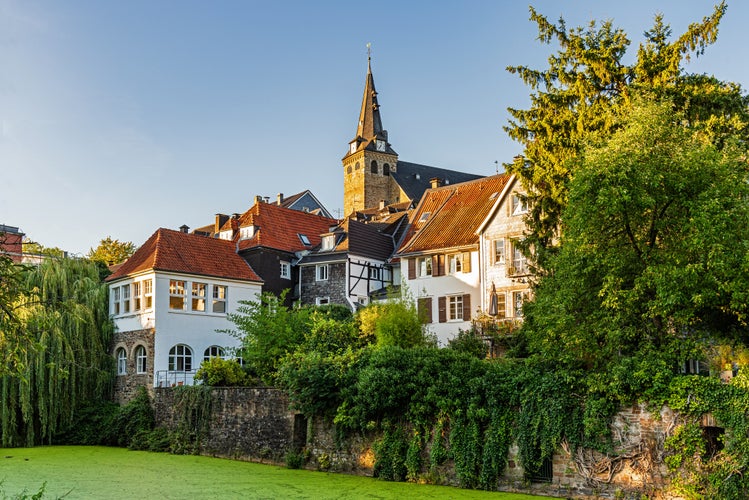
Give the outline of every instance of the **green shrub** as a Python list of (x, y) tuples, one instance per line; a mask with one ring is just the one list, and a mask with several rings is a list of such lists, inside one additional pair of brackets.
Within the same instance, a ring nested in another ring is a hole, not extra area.
[(286, 454), (285, 459), (286, 467), (289, 469), (300, 469), (304, 462), (304, 455), (302, 452), (289, 450)]
[(487, 345), (477, 332), (470, 330), (459, 330), (457, 336), (449, 340), (447, 347), (453, 350), (471, 355), (479, 359), (484, 359), (487, 357), (488, 349)]
[(134, 438), (141, 432), (153, 430), (155, 424), (153, 410), (150, 397), (145, 387), (139, 387), (136, 396), (127, 404), (118, 411), (112, 422), (112, 443), (118, 446), (129, 447)]
[(232, 359), (226, 360), (219, 357), (212, 357), (207, 361), (203, 361), (195, 375), (195, 379), (204, 383), (205, 385), (217, 387), (226, 387), (252, 385), (252, 381), (244, 371), (238, 362)]

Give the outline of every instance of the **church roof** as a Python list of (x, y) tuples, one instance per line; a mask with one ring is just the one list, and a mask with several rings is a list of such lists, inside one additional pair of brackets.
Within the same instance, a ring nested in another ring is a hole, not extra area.
[(421, 199), (425, 191), (431, 187), (431, 179), (436, 178), (440, 179), (441, 185), (451, 185), (478, 179), (484, 176), (413, 163), (398, 160), (397, 165), (397, 169), (390, 174), (394, 180), (410, 199), (416, 202)]
[(160, 228), (124, 263), (104, 281), (111, 282), (144, 271), (163, 271), (230, 279), (263, 282), (245, 260), (236, 253), (234, 243), (228, 241), (185, 233), (168, 229)]

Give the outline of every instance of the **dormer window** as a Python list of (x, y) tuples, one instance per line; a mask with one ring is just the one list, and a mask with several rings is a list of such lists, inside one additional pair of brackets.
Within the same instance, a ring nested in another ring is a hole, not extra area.
[(232, 231), (230, 230), (224, 230), (226, 231), (221, 231), (219, 234), (219, 239), (226, 240), (231, 240), (232, 238)]
[(322, 241), (321, 250), (325, 251), (334, 249), (335, 243), (335, 234), (331, 234), (329, 235), (325, 235), (322, 237)]
[(244, 227), (240, 227), (240, 239), (249, 239), (253, 237), (255, 232), (255, 226), (248, 226)]
[(431, 214), (431, 212), (424, 212), (419, 219), (419, 223), (422, 223), (427, 221)]
[(303, 245), (308, 246), (309, 246), (312, 244), (306, 234), (298, 233), (298, 236)]

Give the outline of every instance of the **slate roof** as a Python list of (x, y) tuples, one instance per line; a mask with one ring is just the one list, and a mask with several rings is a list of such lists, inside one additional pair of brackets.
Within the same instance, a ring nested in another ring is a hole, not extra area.
[(395, 181), (410, 199), (415, 201), (421, 199), (425, 191), (431, 187), (430, 179), (434, 178), (439, 178), (443, 185), (451, 185), (481, 178), (484, 176), (418, 164), (398, 160), (396, 171), (390, 174)]
[(173, 272), (247, 281), (263, 281), (246, 262), (235, 251), (235, 244), (228, 241), (196, 235), (168, 229), (160, 228), (124, 263), (105, 280), (109, 282), (114, 281), (136, 273), (150, 270)]
[[(385, 261), (389, 259), (395, 248), (394, 239), (390, 234), (379, 229), (384, 225), (377, 225), (360, 222), (352, 219), (346, 219), (333, 231), (326, 234), (336, 234), (336, 244), (332, 249), (323, 250), (318, 246), (314, 252), (304, 257), (300, 264), (306, 264), (344, 257), (348, 254)], [(398, 229), (392, 224), (383, 226), (389, 229)]]
[(398, 251), (399, 256), (441, 249), (466, 247), (478, 244), (477, 229), (482, 223), (511, 178), (510, 174), (500, 174), (467, 182), (427, 190), (411, 216), (409, 229)]
[[(292, 253), (305, 250), (310, 250), (320, 244), (321, 239), (320, 235), (329, 232), (330, 228), (338, 224), (338, 220), (282, 207), (269, 203), (257, 202), (235, 221), (231, 219), (222, 226), (221, 230), (231, 229), (233, 223), (238, 228), (253, 226), (257, 228), (252, 238), (239, 240), (239, 230), (234, 236), (234, 241), (238, 240), (238, 247), (239, 251), (245, 250), (256, 247), (264, 247)], [(306, 245), (300, 240), (299, 234), (306, 235), (311, 245)]]

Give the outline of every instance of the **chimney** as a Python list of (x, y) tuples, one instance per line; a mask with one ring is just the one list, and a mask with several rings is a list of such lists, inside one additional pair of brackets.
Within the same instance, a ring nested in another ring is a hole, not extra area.
[(440, 179), (436, 177), (429, 180), (432, 189), (440, 187), (442, 184)]
[(183, 225), (179, 227), (180, 232), (184, 233), (188, 233), (189, 231), (189, 226), (188, 226), (184, 224)]
[(233, 213), (231, 219), (231, 223), (232, 235), (234, 235), (238, 229), (239, 227), (239, 223), (238, 223), (240, 215), (237, 213)]
[(382, 210), (384, 209), (386, 205), (386, 201), (384, 200), (379, 200), (379, 209)]
[(254, 202), (255, 204), (262, 203), (263, 201), (263, 197), (259, 195), (256, 195), (254, 198)]
[(224, 214), (218, 213), (215, 216), (214, 232), (215, 234), (219, 233), (220, 230), (223, 225), (229, 220), (229, 216)]
[(277, 205), (280, 206), (282, 205), (283, 199), (283, 193), (278, 193), (277, 196)]
[(265, 203), (269, 203), (270, 197), (266, 196), (267, 197), (263, 197), (263, 199)]

